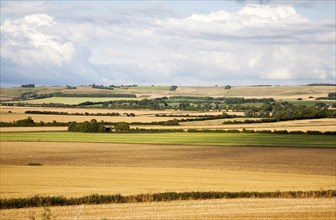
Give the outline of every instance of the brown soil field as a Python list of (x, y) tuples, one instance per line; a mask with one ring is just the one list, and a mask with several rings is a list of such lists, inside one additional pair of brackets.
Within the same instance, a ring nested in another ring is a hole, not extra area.
[(37, 162), (47, 166), (68, 166), (111, 167), (140, 167), (173, 168), (186, 168), (216, 170), (263, 172), (278, 173), (304, 174), (321, 175), (335, 175), (336, 171), (336, 148), (332, 149), (328, 148), (309, 148), (269, 147), (229, 147), (170, 145), (128, 144), (92, 143), (72, 143), (66, 142), (62, 143), (52, 142), (1, 142), (1, 152), (0, 165), (7, 165), (24, 166), (33, 162)]
[[(288, 219), (307, 220), (335, 220), (336, 212), (336, 204), (335, 199), (221, 199), (219, 200), (179, 201), (169, 202), (136, 203), (124, 204), (89, 205), (58, 207), (49, 207), (52, 217), (57, 220), (68, 219), (80, 219), (84, 220), (93, 219), (147, 220), (151, 219), (164, 220), (168, 219), (183, 220), (198, 220), (209, 219), (213, 220), (224, 219), (230, 219), (267, 220), (280, 219), (284, 220)], [(4, 220), (10, 220), (14, 219), (21, 220), (25, 220), (35, 216), (38, 220), (41, 215), (46, 212), (44, 208), (26, 208), (20, 209), (1, 210), (0, 214), (0, 218)]]

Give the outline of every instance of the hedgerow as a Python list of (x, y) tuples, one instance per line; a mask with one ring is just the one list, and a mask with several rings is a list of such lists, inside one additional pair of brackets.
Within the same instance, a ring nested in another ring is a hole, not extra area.
[(64, 206), (86, 204), (97, 204), (120, 203), (149, 202), (174, 201), (177, 200), (194, 200), (217, 199), (249, 198), (336, 198), (336, 190), (320, 190), (318, 191), (288, 191), (282, 192), (278, 191), (272, 192), (199, 192), (169, 192), (149, 194), (144, 194), (123, 196), (119, 194), (113, 195), (100, 195), (96, 194), (77, 198), (68, 198), (61, 196), (40, 197), (36, 196), (28, 198), (10, 198), (0, 199), (0, 209), (11, 209), (33, 207), (60, 206)]

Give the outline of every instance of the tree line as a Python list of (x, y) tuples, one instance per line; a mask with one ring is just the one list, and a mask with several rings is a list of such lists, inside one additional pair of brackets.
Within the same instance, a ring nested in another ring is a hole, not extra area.
[(68, 131), (75, 132), (95, 133), (99, 133), (110, 132), (114, 129), (115, 132), (120, 133), (125, 133), (130, 131), (130, 127), (128, 123), (124, 122), (113, 123), (113, 129), (112, 126), (106, 126), (104, 122), (97, 122), (97, 120), (96, 119), (92, 119), (89, 123), (89, 121), (81, 122), (70, 122), (68, 126)]
[(81, 97), (100, 98), (114, 98), (112, 97), (119, 98), (136, 98), (136, 95), (134, 94), (91, 94), (93, 93), (85, 94), (72, 94), (57, 92), (50, 93), (44, 94), (39, 94), (35, 92), (27, 92), (20, 94), (20, 96), (14, 98), (13, 100), (24, 100), (37, 99), (41, 99), (53, 97)]
[[(56, 115), (77, 115), (94, 116), (120, 116), (120, 114), (116, 112), (106, 113), (88, 113), (90, 112), (80, 113), (76, 112), (76, 113), (65, 112), (51, 111), (41, 111), (33, 110), (29, 110), (24, 112), (27, 114), (39, 114)], [(134, 112), (127, 115), (130, 116), (135, 116)]]
[(44, 122), (42, 121), (38, 122), (34, 122), (34, 120), (30, 117), (26, 118), (28, 119), (24, 119), (11, 122), (6, 122), (0, 121), (0, 127), (32, 127), (49, 126), (68, 126), (69, 123), (67, 122), (58, 122), (55, 120), (54, 120), (51, 122)]

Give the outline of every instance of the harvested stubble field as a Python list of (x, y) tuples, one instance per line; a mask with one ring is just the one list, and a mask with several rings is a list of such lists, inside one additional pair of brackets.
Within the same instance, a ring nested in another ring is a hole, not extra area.
[[(87, 112), (91, 114), (103, 113), (110, 113), (115, 112), (120, 114), (127, 113), (133, 113), (138, 116), (154, 116), (157, 114), (163, 114), (184, 115), (188, 114), (192, 116), (205, 115), (221, 115), (223, 112), (215, 111), (180, 111), (171, 109), (161, 110), (148, 110), (142, 109), (144, 110), (132, 109), (117, 109), (95, 108), (67, 108), (45, 107), (26, 107), (6, 106), (0, 106), (0, 114), (8, 114), (10, 110), (13, 114), (22, 113), (26, 111), (52, 111), (59, 112), (78, 113), (82, 113), (82, 114)], [(225, 113), (231, 114), (242, 115), (245, 113), (243, 112), (234, 112), (230, 111)]]
[[(110, 122), (118, 122), (122, 121), (129, 122), (143, 122), (164, 121), (171, 120), (177, 117), (155, 117), (156, 114), (179, 115), (184, 115), (189, 114), (190, 116), (207, 115), (221, 115), (223, 112), (198, 112), (186, 111), (164, 110), (136, 110), (110, 109), (88, 108), (59, 108), (37, 107), (23, 107), (1, 106), (0, 111), (0, 121), (7, 122), (11, 122), (15, 120), (25, 119), (30, 116), (37, 122), (41, 121), (48, 122), (55, 120), (59, 122), (64, 122), (75, 121), (79, 122), (87, 120), (95, 119), (98, 121), (104, 120)], [(56, 115), (34, 114), (25, 114), (25, 111), (33, 111), (45, 111), (66, 112), (70, 114), (80, 113), (81, 114), (87, 113), (92, 114), (102, 113), (103, 114), (115, 112), (121, 115), (124, 113), (134, 113), (136, 117), (107, 116), (95, 116), (91, 115), (87, 116), (81, 115)], [(244, 112), (228, 112), (228, 114), (242, 115)], [(178, 117), (180, 119), (187, 117)]]
[(12, 98), (19, 95), (24, 92), (35, 92), (41, 94), (56, 92), (60, 92), (70, 94), (135, 94), (139, 97), (148, 98), (153, 98), (165, 96), (212, 96), (216, 97), (220, 96), (233, 97), (243, 97), (248, 98), (263, 97), (267, 98), (272, 97), (278, 99), (291, 99), (302, 98), (309, 101), (309, 96), (318, 97), (326, 97), (329, 92), (335, 92), (335, 86), (233, 86), (230, 90), (225, 90), (223, 86), (180, 86), (174, 91), (169, 91), (170, 86), (144, 86), (123, 88), (112, 90), (100, 89), (96, 89), (86, 86), (80, 86), (73, 90), (64, 89), (66, 87), (47, 87), (25, 88), (1, 88), (1, 96)]
[(57, 127), (54, 126), (50, 127), (0, 127), (0, 133), (3, 132), (41, 132), (58, 131), (67, 131), (68, 129), (68, 127)]
[[(103, 194), (132, 194), (174, 191), (180, 192), (185, 191), (274, 191), (335, 189), (335, 149), (322, 148), (283, 148), (261, 147), (215, 147), (201, 146), (151, 145), (110, 144), (104, 143), (67, 143), (1, 142), (1, 197), (17, 197), (38, 195), (56, 195), (79, 196), (96, 193)], [(26, 166), (30, 163), (41, 163), (43, 166)]]
[(89, 121), (92, 119), (96, 119), (97, 121), (116, 122), (122, 122), (122, 121), (130, 123), (133, 122), (147, 122), (174, 120), (174, 117), (165, 117), (143, 116), (128, 117), (116, 116), (99, 116), (91, 115), (85, 116), (87, 115), (62, 115), (40, 114), (35, 114), (13, 113), (3, 113), (5, 114), (1, 114), (1, 121), (6, 122), (13, 122), (11, 121), (26, 119), (27, 117), (31, 117), (35, 122), (41, 122), (39, 121), (48, 122), (53, 122), (51, 121), (55, 120), (58, 122), (67, 122), (74, 121), (78, 122)]
[(90, 142), (121, 143), (148, 144), (166, 144), (170, 145), (174, 144), (179, 145), (193, 145), (234, 146), (275, 146), (282, 147), (286, 146), (307, 147), (326, 147), (335, 148), (335, 137), (331, 135), (318, 135), (296, 134), (274, 134), (226, 133), (218, 133), (214, 132), (210, 133), (199, 132), (195, 133), (183, 132), (173, 133), (175, 132), (165, 133), (90, 133), (68, 132), (21, 132), (13, 133), (1, 133), (0, 140), (3, 141), (35, 141), (74, 142)]
[(310, 96), (319, 97), (326, 97), (329, 92), (335, 92), (335, 86), (273, 86), (255, 86), (257, 87), (249, 86), (234, 86), (230, 89), (225, 91), (224, 87), (178, 87), (176, 91), (169, 94), (172, 95), (184, 95), (207, 96), (225, 96), (232, 97), (259, 98), (263, 97), (265, 98), (272, 97), (278, 99), (295, 99), (299, 97), (306, 99)]
[[(170, 202), (136, 203), (124, 204), (89, 205), (81, 206), (50, 207), (51, 215), (58, 220), (67, 219), (104, 219), (137, 220), (155, 219), (160, 220), (173, 219), (196, 220), (211, 219), (215, 220), (222, 219), (247, 219), (251, 220), (262, 219), (280, 219), (284, 220), (288, 219), (309, 220), (334, 220), (336, 213), (336, 206), (335, 199), (221, 199), (219, 200), (178, 201)], [(0, 218), (4, 220), (10, 220), (14, 219), (21, 220), (25, 220), (32, 216), (39, 217), (46, 212), (43, 208), (25, 208), (23, 209), (1, 210), (0, 214)]]
[(140, 100), (143, 98), (129, 98), (109, 97), (49, 97), (51, 98), (37, 99), (32, 100), (16, 101), (12, 101), (9, 103), (27, 103), (34, 104), (53, 103), (72, 104), (78, 104), (89, 101), (94, 102), (104, 102), (120, 100)]
[(145, 193), (174, 192), (209, 191), (227, 191), (231, 192), (252, 191), (297, 191), (301, 190), (306, 191), (324, 189), (333, 189), (335, 180), (333, 176), (293, 174), (254, 172), (184, 168), (131, 167), (99, 167), (45, 166), (13, 166), (1, 165), (1, 198), (31, 197), (37, 194), (41, 196), (48, 196), (52, 195), (56, 196), (77, 197), (94, 194), (114, 194), (131, 195)]
[[(240, 130), (244, 128), (248, 130), (276, 130), (299, 131), (303, 131), (305, 132), (309, 130), (325, 132), (326, 131), (336, 131), (336, 118), (311, 119), (286, 121), (267, 123), (238, 124), (223, 124), (223, 122), (228, 121), (243, 121), (251, 118), (235, 118), (231, 119), (222, 119), (205, 121), (183, 122), (182, 121), (181, 126), (173, 126), (168, 128), (199, 129), (215, 129), (236, 130)], [(159, 128), (159, 126), (148, 126), (147, 128), (155, 128)], [(141, 128), (146, 128), (145, 126), (134, 126)], [(256, 120), (254, 117), (252, 120)]]
[(95, 143), (45, 142), (1, 142), (1, 152), (0, 165), (25, 166), (33, 162), (37, 162), (45, 166), (118, 167), (128, 167), (187, 168), (217, 170), (244, 171), (261, 172), (303, 174), (322, 175), (334, 175), (336, 171), (336, 148), (310, 148), (266, 147), (242, 147), (228, 146), (224, 147), (206, 146), (174, 145), (130, 144)]

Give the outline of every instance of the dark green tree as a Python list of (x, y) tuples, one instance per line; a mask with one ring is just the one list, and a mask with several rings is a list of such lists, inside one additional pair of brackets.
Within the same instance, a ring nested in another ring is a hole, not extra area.
[(118, 122), (120, 123), (116, 123), (114, 126), (114, 127), (116, 131), (116, 132), (121, 133), (125, 133), (130, 131), (130, 127), (128, 123), (124, 122)]

